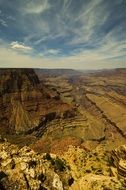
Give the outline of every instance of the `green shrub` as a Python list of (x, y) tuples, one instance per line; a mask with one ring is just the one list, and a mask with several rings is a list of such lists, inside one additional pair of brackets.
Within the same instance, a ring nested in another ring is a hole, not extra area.
[(46, 154), (43, 158), (51, 162), (52, 165), (56, 164), (55, 163), (54, 159), (51, 157), (49, 153), (46, 153)]
[(0, 180), (1, 180), (6, 177), (8, 176), (2, 171), (0, 171)]
[(51, 154), (47, 153), (46, 154), (43, 158), (51, 162), (52, 165), (54, 165), (54, 168), (55, 170), (64, 171), (65, 167), (64, 165), (65, 165), (63, 161), (57, 157), (58, 158), (54, 159), (49, 155)]
[(114, 161), (112, 157), (108, 157), (108, 164), (109, 166), (113, 166), (114, 165), (113, 161)]
[(49, 153), (46, 153), (46, 154), (43, 158), (49, 161), (52, 159)]
[(38, 177), (38, 181), (39, 179), (42, 183), (43, 182), (46, 180), (46, 176), (44, 174), (40, 174)]
[(29, 163), (29, 168), (32, 167), (32, 168), (36, 167), (36, 161), (32, 160), (30, 161), (29, 161), (28, 165)]
[(57, 158), (55, 160), (55, 165), (54, 166), (55, 170), (64, 171), (65, 168), (64, 163), (61, 159)]

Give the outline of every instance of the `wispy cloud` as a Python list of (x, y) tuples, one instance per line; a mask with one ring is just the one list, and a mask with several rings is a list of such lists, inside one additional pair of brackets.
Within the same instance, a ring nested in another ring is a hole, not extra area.
[(12, 49), (13, 49), (20, 51), (24, 51), (22, 52), (26, 51), (24, 52), (29, 51), (33, 50), (32, 49), (31, 47), (27, 46), (24, 44), (20, 42), (16, 42), (18, 41), (14, 42), (13, 42), (10, 44)]
[(45, 57), (58, 56), (60, 53), (61, 55), (61, 50), (59, 49), (44, 49), (46, 50), (42, 51), (43, 52), (39, 54), (40, 56)]
[(73, 45), (86, 43), (90, 43), (94, 41), (97, 35), (98, 30), (103, 27), (109, 15), (109, 12), (106, 11), (104, 4), (102, 4), (102, 0), (93, 0), (95, 1), (90, 1), (86, 6), (82, 6), (82, 9), (81, 9), (79, 14), (78, 15), (75, 19), (75, 23), (76, 22), (80, 23), (80, 27), (79, 28), (75, 28), (74, 33), (74, 35), (71, 41), (68, 42), (68, 44)]
[(8, 27), (7, 22), (5, 20), (1, 19), (0, 20), (0, 24), (5, 27)]
[(50, 4), (49, 4), (48, 0), (37, 0), (35, 1), (31, 1), (27, 3), (26, 4), (24, 9), (24, 13), (27, 14), (38, 14), (42, 13), (50, 8)]
[[(13, 62), (16, 64), (14, 60), (14, 54), (16, 60), (19, 58), (23, 60), (25, 66), (27, 58), (33, 63), (32, 58), (36, 66), (40, 64), (43, 68), (43, 62), (47, 63), (47, 66), (52, 65), (49, 67), (68, 67), (78, 68), (104, 67), (112, 67), (120, 65), (126, 66), (126, 33), (125, 35), (126, 27), (126, 16), (125, 12), (126, 6), (123, 1), (115, 0), (116, 1), (94, 0), (57, 0), (26, 0), (11, 2), (8, 0), (0, 0), (0, 33), (1, 37), (4, 41), (0, 48), (4, 47), (4, 54), (6, 49), (8, 55), (13, 55)], [(6, 55), (4, 59), (0, 57), (0, 60), (7, 62)]]
[[(32, 57), (28, 55), (26, 55), (20, 54), (9, 49), (2, 48), (0, 47), (1, 66), (1, 67), (6, 68), (10, 67), (15, 68), (16, 67), (23, 68), (21, 67), (30, 68), (64, 68), (83, 69), (93, 69), (106, 68), (125, 67), (125, 61), (123, 61), (123, 60), (119, 62), (117, 61), (103, 61), (102, 62), (101, 57), (99, 59), (99, 55), (94, 54), (90, 55), (82, 56), (82, 55), (66, 57), (62, 58), (53, 58), (37, 57)], [(6, 58), (5, 56), (6, 54)]]
[(7, 20), (15, 21), (16, 20), (12, 15), (8, 15), (6, 16)]

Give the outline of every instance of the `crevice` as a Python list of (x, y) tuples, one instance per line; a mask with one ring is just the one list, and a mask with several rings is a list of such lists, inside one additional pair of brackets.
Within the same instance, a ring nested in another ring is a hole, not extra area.
[(126, 137), (126, 133), (125, 135), (121, 129), (119, 129), (119, 128), (116, 124), (116, 123), (110, 120), (105, 114), (96, 104), (96, 103), (91, 100), (86, 96), (88, 95), (85, 95), (88, 101), (90, 101), (90, 103), (94, 106), (95, 106), (98, 111), (98, 113), (99, 111), (102, 117), (107, 123), (111, 125), (115, 128), (116, 128), (117, 132), (121, 134), (125, 139)]

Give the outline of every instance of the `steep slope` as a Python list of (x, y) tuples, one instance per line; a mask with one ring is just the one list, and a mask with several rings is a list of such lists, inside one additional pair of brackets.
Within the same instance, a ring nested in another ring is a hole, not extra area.
[[(91, 74), (71, 75), (67, 74), (59, 76), (54, 76), (49, 73), (40, 82), (35, 72), (31, 69), (12, 69), (7, 70), (1, 70), (0, 91), (0, 132), (6, 134), (11, 142), (21, 145), (27, 144), (28, 145), (32, 143), (31, 147), (40, 152), (48, 152), (61, 153), (67, 150), (69, 145), (71, 144), (82, 147), (93, 148), (99, 144), (105, 143), (108, 148), (112, 149), (126, 142), (125, 135), (126, 130), (125, 125), (126, 99), (125, 95), (126, 91), (125, 80), (125, 69), (123, 70), (110, 71), (111, 75), (109, 75), (109, 71), (100, 72)], [(22, 134), (22, 136), (15, 136), (15, 134)], [(43, 71), (39, 73), (43, 76)], [(27, 137), (23, 135), (27, 133)]]
[[(41, 85), (38, 78), (33, 69), (1, 69), (0, 80), (0, 129), (1, 133), (17, 133), (15, 134), (24, 133), (29, 133), (33, 131), (35, 129), (40, 128), (47, 122), (52, 120), (57, 117), (61, 117), (65, 112), (72, 109), (70, 106), (64, 103), (60, 100), (60, 98), (56, 92), (52, 90), (47, 88), (42, 82)], [(58, 107), (60, 109), (57, 109), (57, 105)]]

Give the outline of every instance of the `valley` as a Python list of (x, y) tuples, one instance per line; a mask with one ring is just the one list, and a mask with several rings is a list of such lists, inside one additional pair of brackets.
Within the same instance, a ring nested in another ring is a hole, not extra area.
[[(84, 72), (66, 69), (62, 70), (54, 69), (55, 70), (27, 69), (0, 69), (0, 130), (1, 140), (0, 150), (2, 151), (2, 147), (6, 147), (5, 150), (11, 152), (11, 148), (20, 152), (21, 158), (20, 163), (25, 162), (23, 156), (23, 151), (31, 151), (30, 155), (34, 155), (37, 164), (34, 168), (41, 167), (39, 161), (40, 157), (44, 161), (43, 155), (52, 155), (52, 158), (56, 156), (61, 160), (65, 160), (65, 168), (64, 173), (55, 169), (48, 159), (44, 167), (51, 172), (56, 177), (58, 174), (59, 186), (51, 187), (49, 181), (44, 180), (40, 186), (38, 180), (34, 189), (55, 189), (60, 190), (65, 189), (76, 190), (88, 188), (87, 190), (95, 189), (104, 190), (108, 188), (114, 190), (116, 189), (125, 190), (126, 186), (124, 176), (126, 176), (126, 126), (126, 69), (120, 69), (93, 71)], [(11, 159), (10, 157), (2, 159), (2, 152), (1, 156), (2, 161), (0, 167), (0, 171), (3, 171), (9, 175), (8, 180), (14, 180), (10, 173), (11, 168), (8, 170), (6, 166), (11, 164), (5, 159)], [(15, 172), (20, 172), (21, 168), (17, 164), (18, 156), (12, 155), (13, 159), (16, 164)], [(23, 171), (26, 179), (33, 185), (33, 181), (25, 169)], [(18, 178), (20, 187), (16, 189), (22, 189), (22, 182)], [(24, 189), (30, 189), (30, 184), (24, 185)], [(52, 178), (49, 173), (45, 172), (46, 178)], [(10, 190), (14, 187), (12, 183)], [(37, 176), (32, 178), (37, 180)], [(72, 182), (68, 183), (70, 178)], [(6, 161), (7, 165), (3, 166)], [(43, 184), (43, 188), (39, 187)], [(27, 146), (25, 150), (23, 148)], [(39, 154), (38, 158), (36, 154)]]

